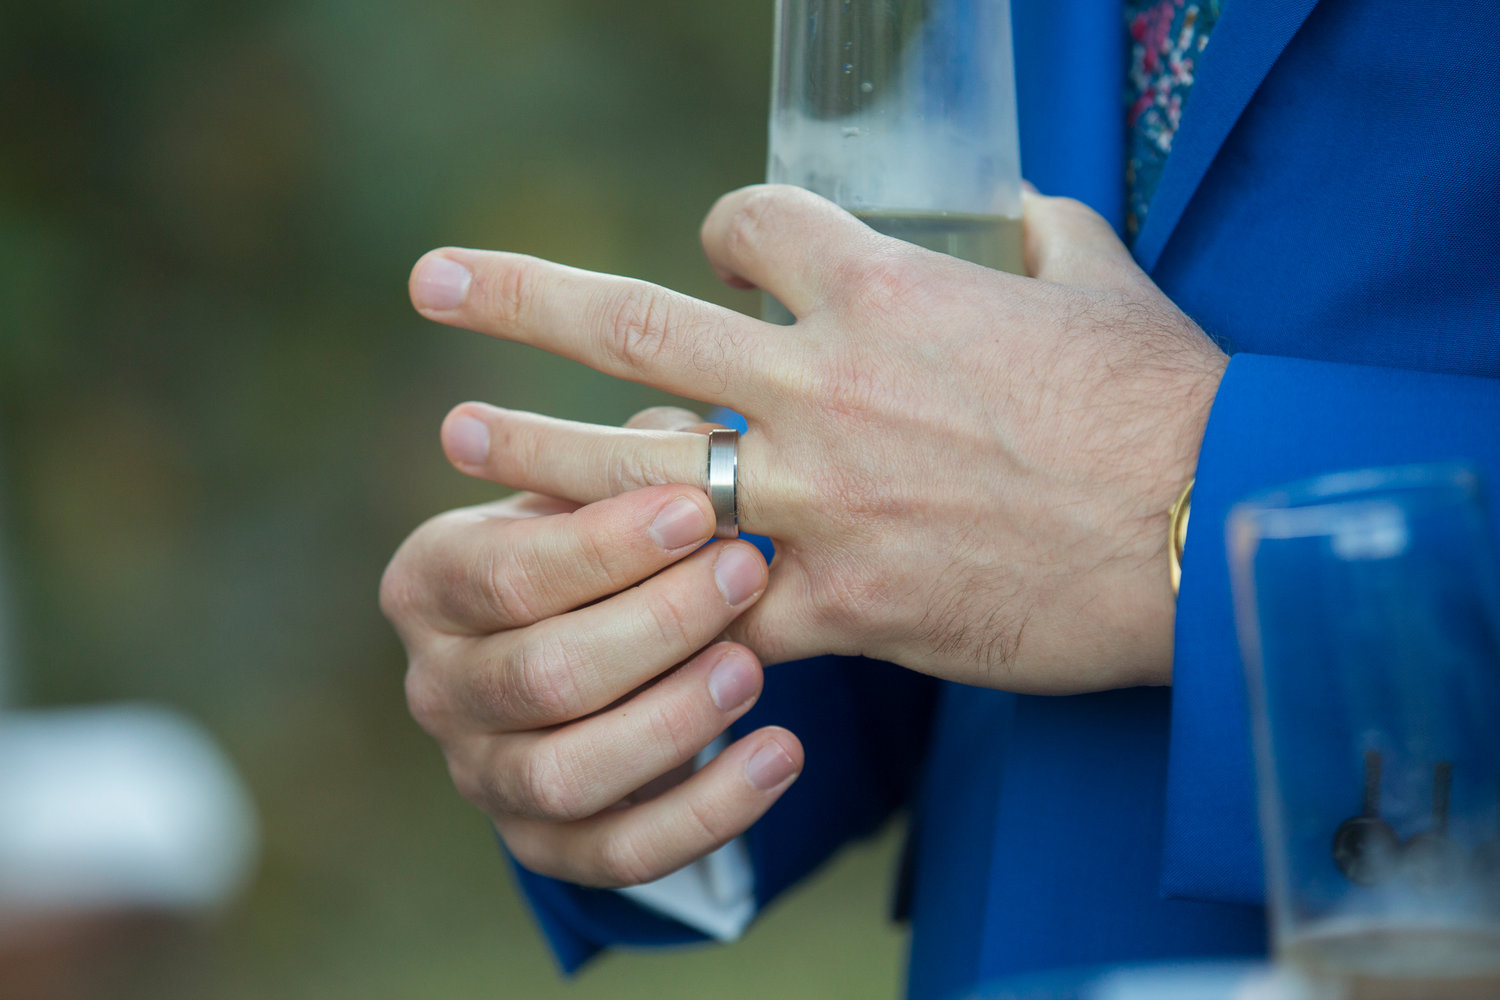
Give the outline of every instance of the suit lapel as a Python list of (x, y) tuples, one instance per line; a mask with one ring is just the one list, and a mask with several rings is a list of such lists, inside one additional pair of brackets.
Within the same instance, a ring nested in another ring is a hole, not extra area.
[(1277, 58), (1299, 29), (1318, 0), (1229, 0), (1204, 51), (1183, 118), (1134, 248), (1136, 259), (1150, 273), (1215, 155)]

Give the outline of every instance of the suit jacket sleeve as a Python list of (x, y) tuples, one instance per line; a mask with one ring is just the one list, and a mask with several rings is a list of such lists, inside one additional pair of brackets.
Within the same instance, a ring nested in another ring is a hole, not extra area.
[(1493, 490), (1500, 485), (1500, 379), (1438, 374), (1337, 363), (1241, 354), (1233, 357), (1213, 407), (1199, 462), (1178, 607), (1163, 886), (1168, 897), (1241, 902), (1262, 902), (1263, 883), (1245, 683), (1232, 617), (1224, 527), (1230, 505), (1249, 494), (1334, 470), (1463, 459), (1476, 467), (1490, 486), (1491, 524), (1499, 523)]
[[(830, 857), (842, 843), (872, 833), (907, 799), (918, 774), (936, 693), (934, 680), (888, 664), (858, 658), (824, 657), (769, 667), (761, 700), (732, 729), (736, 737), (766, 724), (784, 725), (804, 743), (806, 762), (802, 776), (747, 834), (757, 906), (763, 906)], [(513, 864), (521, 888), (535, 912), (542, 931), (564, 971), (573, 972), (607, 946), (648, 947), (705, 940), (703, 935), (676, 921), (648, 911), (615, 892), (580, 887), (540, 876)]]

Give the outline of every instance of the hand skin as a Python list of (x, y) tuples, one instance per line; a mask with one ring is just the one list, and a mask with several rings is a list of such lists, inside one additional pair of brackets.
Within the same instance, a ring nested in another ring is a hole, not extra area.
[[(705, 855), (743, 832), (790, 786), (803, 766), (801, 744), (787, 731), (770, 726), (741, 738), (695, 774), (691, 759), (753, 705), (762, 684), (761, 664), (744, 646), (715, 641), (727, 625), (762, 596), (768, 572), (762, 555), (745, 541), (707, 545), (714, 523), (707, 497), (696, 488), (667, 485), (638, 489), (585, 506), (530, 494), (441, 515), (421, 526), (399, 549), (382, 579), (381, 602), (408, 650), (407, 696), (413, 715), (443, 748), (455, 786), (487, 814), (515, 858), (533, 871), (587, 885), (610, 887), (648, 882)], [(633, 427), (694, 427), (698, 417), (664, 407), (637, 416)]]
[[(724, 633), (772, 663), (827, 652), (868, 655), (964, 683), (1035, 693), (1066, 693), (1170, 682), (1174, 600), (1168, 580), (1167, 510), (1195, 469), (1200, 442), (1227, 357), (1142, 273), (1106, 222), (1077, 201), (1025, 194), (1027, 278), (999, 273), (881, 236), (827, 201), (795, 188), (762, 186), (726, 194), (709, 213), (701, 233), (708, 259), (725, 281), (772, 292), (798, 319), (791, 327), (774, 326), (643, 282), (587, 272), (516, 254), (449, 248), (428, 253), (414, 268), (409, 289), (419, 312), (435, 321), (537, 346), (611, 374), (737, 410), (748, 418), (739, 453), (740, 526), (774, 539), (778, 553), (765, 596)], [(680, 431), (604, 428), (466, 403), (444, 423), (444, 447), (459, 470), (509, 486), (592, 503), (646, 485), (704, 483), (705, 446), (701, 435)]]

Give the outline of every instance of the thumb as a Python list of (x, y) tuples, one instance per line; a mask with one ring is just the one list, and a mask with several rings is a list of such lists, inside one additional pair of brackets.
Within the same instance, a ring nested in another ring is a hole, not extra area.
[(1094, 210), (1074, 199), (1041, 195), (1028, 185), (1023, 192), (1023, 213), (1025, 224), (1025, 256), (1028, 273), (1039, 279), (1070, 286), (1127, 290), (1146, 278), (1109, 223)]

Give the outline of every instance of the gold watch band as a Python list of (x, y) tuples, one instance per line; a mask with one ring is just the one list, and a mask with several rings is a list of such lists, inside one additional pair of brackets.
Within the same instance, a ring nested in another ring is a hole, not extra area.
[(1182, 568), (1182, 560), (1187, 533), (1191, 502), (1195, 480), (1190, 480), (1171, 508), (1169, 514), (1169, 543), (1170, 581), (1174, 597), (1179, 593)]

